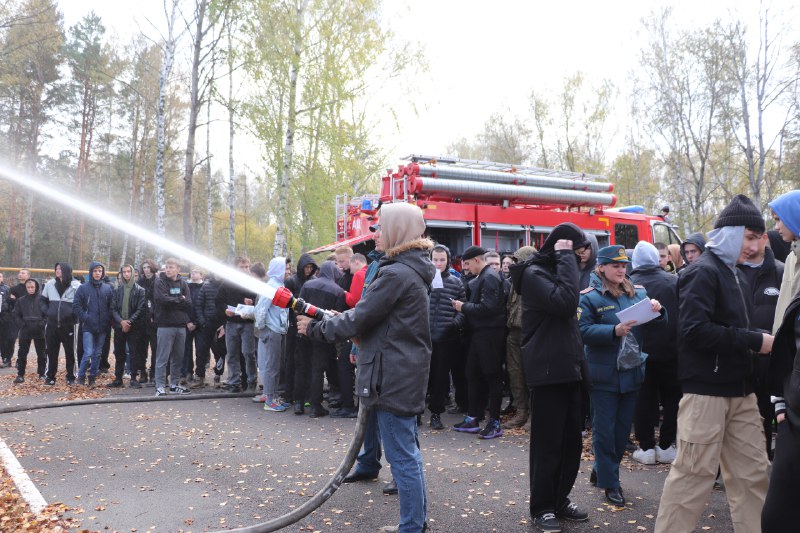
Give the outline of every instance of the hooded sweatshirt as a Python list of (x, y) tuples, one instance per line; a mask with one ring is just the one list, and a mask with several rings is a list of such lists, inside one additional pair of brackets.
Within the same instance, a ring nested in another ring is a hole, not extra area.
[(582, 290), (588, 287), (590, 283), (590, 276), (596, 266), (597, 256), (599, 246), (596, 237), (592, 234), (586, 234), (586, 237), (590, 246), (591, 252), (589, 260), (585, 265), (579, 262), (578, 267), (580, 274), (579, 288)]
[(19, 298), (14, 307), (13, 314), (16, 324), (19, 329), (19, 339), (39, 339), (44, 338), (44, 330), (45, 322), (41, 310), (40, 303), (39, 284), (35, 279), (31, 278), (34, 281), (36, 289), (33, 295), (27, 294)]
[[(272, 305), (271, 299), (260, 296), (255, 309), (255, 326), (259, 331), (259, 337), (265, 340), (267, 333), (267, 329), (280, 334), (286, 334), (288, 329), (288, 318), (289, 310)], [(276, 289), (284, 285), (286, 259), (282, 257), (276, 257), (270, 261), (267, 272), (268, 278), (267, 284)]]
[(631, 274), (631, 280), (638, 286), (643, 286), (649, 298), (658, 300), (666, 311), (667, 321), (652, 321), (642, 326), (643, 338), (642, 351), (650, 355), (650, 360), (657, 361), (673, 360), (677, 359), (678, 323), (677, 276), (668, 273), (660, 267), (658, 250), (651, 244), (641, 240), (636, 246), (632, 255), (632, 260), (634, 268)]
[(686, 260), (685, 249), (685, 244), (692, 244), (698, 247), (702, 254), (705, 250), (706, 246), (706, 240), (704, 235), (701, 231), (690, 235), (682, 242), (680, 246), (680, 250), (681, 256), (684, 262), (684, 265), (688, 265), (688, 261)]
[(346, 309), (345, 292), (337, 283), (341, 273), (333, 261), (325, 261), (320, 268), (320, 272), (318, 277), (307, 281), (303, 286), (300, 292), (300, 298), (313, 305), (326, 310), (331, 310), (342, 311)]
[[(779, 299), (776, 305), (773, 333), (776, 334), (783, 320), (785, 312), (790, 303), (800, 290), (800, 269), (796, 268), (797, 261), (800, 256), (800, 241), (796, 240), (791, 244), (791, 250), (786, 258)], [(781, 196), (769, 203), (770, 207), (783, 223), (794, 235), (796, 239), (800, 237), (800, 190), (794, 190)]]
[[(113, 288), (103, 280), (105, 273), (105, 268), (100, 262), (92, 261), (89, 266), (89, 280), (77, 289), (73, 303), (73, 312), (83, 325), (83, 331), (97, 334), (107, 332), (112, 320)], [(91, 273), (98, 267), (102, 269), (102, 274), (99, 280), (95, 280)]]
[(42, 312), (46, 317), (48, 326), (59, 327), (63, 326), (72, 327), (76, 321), (72, 306), (76, 291), (81, 285), (79, 281), (74, 279), (71, 266), (66, 263), (56, 263), (54, 269), (61, 267), (62, 279), (54, 278), (47, 282), (42, 290), (40, 301)]
[[(521, 303), (521, 295), (512, 287), (510, 291), (507, 306), (507, 328), (521, 329), (522, 312)], [(534, 246), (524, 246), (519, 249), (513, 254), (517, 263), (523, 263), (532, 257), (536, 250)]]
[[(305, 282), (314, 277), (319, 268), (310, 254), (303, 253), (298, 260), (296, 273), (285, 282), (285, 286), (291, 291), (294, 297), (299, 297), (300, 292)], [(289, 314), (289, 320), (290, 326), (296, 326), (296, 314), (292, 309)], [(304, 272), (306, 265), (313, 265), (313, 269), (310, 275), (307, 277)]]

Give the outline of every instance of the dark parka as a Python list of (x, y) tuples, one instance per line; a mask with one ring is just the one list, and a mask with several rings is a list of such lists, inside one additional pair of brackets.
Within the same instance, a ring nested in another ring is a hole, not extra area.
[(578, 326), (577, 312), (579, 300), (579, 275), (577, 258), (573, 250), (553, 250), (558, 239), (571, 239), (577, 247), (578, 242), (586, 242), (585, 234), (573, 224), (561, 224), (548, 237), (540, 250), (530, 260), (509, 266), (515, 289), (522, 296), (522, 334), (520, 342), (525, 376), (529, 387), (578, 382), (582, 381), (582, 368), (584, 364), (584, 351)]
[(678, 323), (677, 276), (667, 272), (657, 265), (640, 266), (631, 272), (631, 280), (634, 284), (643, 286), (649, 298), (658, 300), (666, 311), (667, 321), (652, 321), (640, 327), (644, 332), (641, 350), (649, 355), (650, 360), (659, 361), (676, 360), (678, 351)]
[[(128, 320), (130, 320), (132, 329), (137, 329), (142, 328), (146, 325), (147, 309), (146, 290), (137, 283), (134, 283), (129, 296), (128, 309)], [(114, 291), (112, 306), (112, 313), (115, 325), (119, 326), (123, 319), (121, 313), (124, 296), (124, 287), (121, 282)]]
[(497, 272), (487, 264), (478, 276), (469, 281), (468, 301), (463, 303), (461, 311), (465, 317), (471, 332), (492, 328), (504, 328), (506, 321), (506, 300), (503, 282)]
[(679, 377), (684, 393), (726, 397), (745, 396), (753, 392), (755, 353), (760, 350), (763, 338), (761, 333), (752, 330), (750, 319), (752, 311), (745, 287), (735, 272), (721, 261), (715, 254), (706, 252), (696, 261), (681, 271), (678, 282), (679, 320)]
[(773, 251), (769, 248), (765, 248), (765, 253), (762, 265), (755, 268), (741, 264), (736, 266), (747, 281), (750, 289), (749, 295), (752, 303), (751, 328), (771, 332), (774, 321), (775, 311), (780, 292), (784, 269), (784, 264), (776, 260)]
[(37, 281), (33, 280), (36, 285), (36, 292), (32, 295), (26, 294), (21, 297), (17, 297), (13, 312), (13, 316), (19, 331), (19, 337), (21, 340), (28, 339), (44, 339), (44, 332), (45, 320), (41, 309), (40, 302), (39, 285)]
[(191, 297), (188, 285), (179, 273), (174, 281), (167, 277), (165, 272), (159, 273), (154, 285), (154, 298), (155, 320), (156, 326), (160, 328), (167, 327), (185, 327), (189, 320), (189, 311), (191, 307)]
[(360, 337), (360, 346), (355, 391), (365, 405), (401, 416), (414, 416), (425, 411), (425, 399), (431, 354), (431, 345), (428, 306), (428, 291), (435, 274), (435, 268), (429, 258), (430, 240), (417, 239), (389, 250), (381, 261), (377, 276), (368, 286), (364, 295), (356, 307), (328, 320), (310, 322), (307, 331), (309, 338), (331, 343), (344, 341), (354, 337)]
[[(73, 303), (73, 312), (82, 325), (83, 331), (95, 334), (106, 333), (111, 324), (112, 318), (112, 312), (113, 290), (110, 285), (103, 280), (105, 269), (101, 263), (92, 261), (89, 266), (89, 280), (77, 289)], [(94, 280), (90, 273), (97, 267), (103, 268), (103, 275), (100, 280)]]
[(769, 367), (768, 392), (773, 396), (784, 401), (776, 403), (776, 415), (785, 411), (790, 420), (793, 428), (800, 427), (800, 359), (796, 356), (800, 348), (800, 295), (796, 295), (787, 308), (782, 322), (776, 334), (769, 360)]
[(216, 299), (219, 289), (220, 281), (210, 274), (198, 292), (197, 299), (194, 305), (194, 311), (198, 326), (205, 328), (206, 327), (219, 327), (222, 323), (216, 315)]
[(463, 314), (456, 311), (453, 306), (451, 300), (458, 300), (463, 302), (466, 298), (464, 287), (460, 279), (450, 273), (450, 252), (446, 251), (448, 259), (447, 267), (441, 274), (443, 288), (431, 288), (429, 308), (431, 336), (432, 342), (442, 342), (458, 339), (465, 322)]

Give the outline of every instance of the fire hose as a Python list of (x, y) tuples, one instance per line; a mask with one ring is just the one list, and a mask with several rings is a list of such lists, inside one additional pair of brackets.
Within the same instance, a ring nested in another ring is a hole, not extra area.
[[(361, 404), (359, 410), (353, 437), (348, 450), (332, 478), (313, 496), (303, 504), (290, 512), (267, 521), (232, 530), (224, 530), (239, 533), (265, 533), (277, 531), (297, 522), (318, 508), (331, 497), (341, 484), (354, 463), (364, 440), (370, 409)], [(226, 398), (248, 397), (251, 393), (225, 393), (172, 395), (153, 397), (126, 397), (72, 400), (58, 403), (51, 402), (22, 406), (10, 406), (0, 408), (0, 414), (7, 414), (28, 411), (61, 407), (168, 401), (179, 401)], [(299, 298), (295, 298), (287, 288), (281, 286), (272, 298), (272, 303), (279, 307), (293, 310), (297, 313), (316, 319), (323, 320), (331, 316), (330, 312), (312, 305)]]

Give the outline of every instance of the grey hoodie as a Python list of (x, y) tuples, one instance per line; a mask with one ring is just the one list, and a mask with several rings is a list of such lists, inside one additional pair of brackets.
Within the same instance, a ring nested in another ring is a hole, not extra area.
[(706, 246), (706, 250), (709, 251), (719, 258), (722, 262), (736, 274), (736, 265), (741, 254), (745, 228), (744, 226), (723, 226), (708, 233), (709, 240)]

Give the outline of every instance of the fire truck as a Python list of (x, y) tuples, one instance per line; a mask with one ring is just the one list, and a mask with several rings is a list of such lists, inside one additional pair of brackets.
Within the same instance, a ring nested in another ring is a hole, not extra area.
[(661, 217), (647, 214), (642, 206), (614, 207), (617, 199), (613, 192), (613, 185), (603, 176), (491, 162), (412, 154), (402, 159), (406, 162), (382, 177), (380, 194), (350, 197), (346, 195), (336, 195), (336, 242), (309, 251), (313, 254), (334, 250), (337, 246), (348, 245), (358, 252), (365, 253), (374, 248), (369, 227), (377, 222), (379, 205), (396, 202), (411, 202), (422, 209), (427, 227), (426, 236), (449, 247), (454, 257), (459, 257), (466, 248), (474, 244), (501, 252), (512, 252), (525, 245), (540, 247), (555, 225), (570, 221), (597, 238), (600, 247), (616, 243), (632, 249), (639, 240), (669, 244), (681, 242), (673, 226)]

